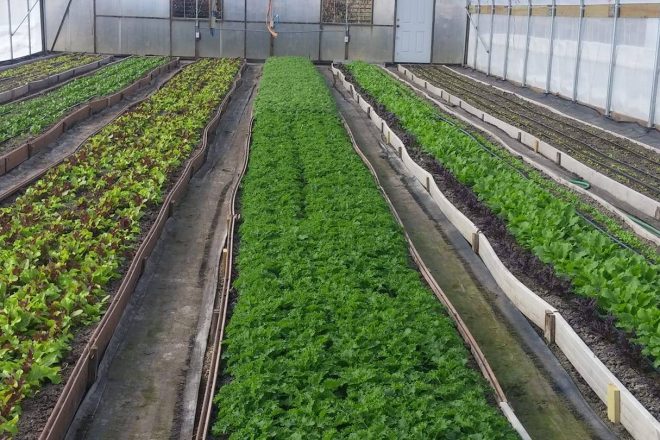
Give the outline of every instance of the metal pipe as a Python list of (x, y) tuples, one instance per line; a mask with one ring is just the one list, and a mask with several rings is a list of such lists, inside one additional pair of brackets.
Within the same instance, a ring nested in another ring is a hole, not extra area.
[(475, 26), (475, 44), (473, 56), (473, 64), (472, 66), (476, 71), (477, 67), (477, 55), (478, 49), (479, 31), (479, 27), (481, 11), (481, 0), (478, 0), (477, 11), (477, 22)]
[(46, 36), (45, 29), (46, 31), (45, 23), (44, 0), (39, 0), (40, 14), (40, 25), (42, 49), (41, 50), (45, 52), (47, 51), (46, 42)]
[(522, 81), (522, 86), (526, 86), (527, 72), (528, 57), (529, 53), (530, 37), (530, 26), (532, 10), (531, 0), (528, 0), (528, 17), (526, 29), (526, 41), (525, 48), (524, 61)]
[(616, 47), (617, 26), (620, 6), (620, 0), (615, 0), (614, 9), (614, 17), (611, 46), (609, 66), (608, 77), (607, 90), (607, 94), (605, 110), (605, 115), (610, 117), (611, 113), (611, 103), (613, 83), (613, 79), (615, 63)]
[(510, 30), (512, 10), (511, 0), (508, 0), (507, 9), (508, 7), (507, 16), (507, 28), (505, 46), (504, 62), (503, 73), (503, 79), (505, 80), (507, 79), (508, 63), (509, 44), (510, 36)]
[(555, 29), (556, 7), (556, 0), (552, 0), (552, 4), (550, 5), (551, 23), (548, 61), (546, 75), (546, 83), (545, 92), (546, 94), (550, 92), (550, 87), (552, 71), (553, 59), (553, 46)]
[(30, 56), (32, 54), (31, 33), (31, 22), (30, 17), (31, 13), (30, 0), (26, 0), (27, 14), (28, 37), (28, 48)]
[(491, 72), (492, 49), (493, 42), (494, 24), (494, 20), (495, 4), (494, 0), (491, 0), (491, 9), (490, 32), (490, 36), (488, 54), (488, 58), (487, 75), (490, 76)]
[(652, 128), (655, 122), (655, 113), (656, 99), (658, 87), (658, 73), (660, 54), (660, 19), (658, 22), (658, 28), (656, 40), (656, 47), (654, 59), (654, 63), (652, 83), (652, 87), (650, 100), (649, 113), (647, 127)]
[(580, 0), (580, 8), (578, 26), (578, 31), (576, 53), (576, 60), (575, 64), (574, 73), (572, 95), (572, 101), (575, 102), (577, 101), (577, 90), (578, 84), (581, 55), (582, 30), (583, 26), (584, 16), (585, 7), (584, 0)]
[(11, 9), (10, 0), (7, 0), (8, 19), (9, 33), (10, 53), (10, 59), (14, 59), (13, 50), (13, 36), (12, 32), (11, 15)]

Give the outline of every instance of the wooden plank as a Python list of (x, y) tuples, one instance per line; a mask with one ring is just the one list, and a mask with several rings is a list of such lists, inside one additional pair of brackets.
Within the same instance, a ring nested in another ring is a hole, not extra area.
[(528, 14), (528, 7), (523, 5), (514, 5), (516, 6), (512, 6), (512, 9), (511, 14), (514, 16), (527, 16)]
[(579, 5), (556, 5), (556, 17), (579, 17), (580, 13), (580, 9)]
[(638, 3), (634, 4), (622, 4), (620, 7), (620, 17), (631, 18), (655, 18), (660, 17), (660, 3)]
[(607, 4), (595, 4), (591, 5), (585, 5), (585, 17), (594, 18), (601, 18), (612, 17), (613, 15), (611, 6)]
[(532, 16), (550, 16), (551, 14), (551, 7), (548, 5), (535, 5), (533, 6), (532, 7)]

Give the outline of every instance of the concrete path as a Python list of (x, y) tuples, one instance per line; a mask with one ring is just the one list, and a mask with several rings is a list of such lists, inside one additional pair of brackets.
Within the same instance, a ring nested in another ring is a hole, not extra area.
[(100, 368), (100, 377), (85, 399), (68, 434), (68, 439), (160, 439), (191, 438), (195, 408), (208, 327), (210, 323), (217, 284), (217, 269), (221, 247), (226, 233), (226, 218), (230, 209), (226, 197), (237, 184), (241, 166), (246, 155), (245, 146), (254, 89), (260, 70), (258, 66), (248, 66), (243, 83), (237, 90), (216, 132), (216, 138), (210, 148), (206, 162), (190, 183), (187, 194), (177, 207), (148, 263), (147, 268), (111, 342)]

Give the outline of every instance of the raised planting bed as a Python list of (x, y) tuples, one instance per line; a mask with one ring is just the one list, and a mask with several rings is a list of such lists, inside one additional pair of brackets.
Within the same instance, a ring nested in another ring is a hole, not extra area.
[(602, 130), (560, 115), (539, 105), (535, 105), (512, 94), (461, 75), (444, 66), (412, 66), (405, 66), (414, 74), (458, 97), (475, 107), (503, 121), (519, 128), (562, 151), (591, 168), (657, 201), (660, 200), (660, 154), (650, 149)]
[(323, 80), (310, 62), (301, 58), (271, 58), (265, 65), (257, 100), (249, 166), (241, 188), (241, 220), (237, 263), (236, 300), (223, 344), (226, 348), (220, 388), (215, 400), (219, 412), (211, 432), (221, 438), (275, 437), (280, 438), (408, 438), (418, 436), (428, 438), (517, 438), (516, 432), (493, 404), (494, 396), (476, 369), (450, 317), (421, 279), (408, 254), (405, 239), (371, 175), (354, 150)]
[[(6, 91), (22, 88), (30, 84), (38, 82), (50, 77), (67, 72), (71, 72), (70, 75), (62, 77), (65, 79), (73, 75), (73, 69), (79, 68), (102, 60), (104, 56), (92, 54), (84, 54), (75, 53), (71, 54), (64, 54), (46, 58), (47, 59), (38, 59), (14, 67), (10, 67), (0, 71), (0, 103), (5, 102), (4, 95)], [(18, 96), (10, 96), (14, 99)]]
[[(144, 73), (140, 78), (133, 81), (120, 90), (114, 90), (112, 95), (98, 97), (71, 108), (66, 114), (54, 124), (35, 137), (29, 137), (21, 143), (20, 137), (6, 141), (7, 152), (0, 153), (0, 176), (14, 169), (49, 145), (57, 141), (62, 134), (80, 122), (87, 119), (109, 107), (113, 106), (126, 97), (130, 96), (138, 90), (151, 84), (152, 79), (164, 72), (169, 71), (179, 65), (179, 58), (171, 59), (167, 64), (160, 64), (156, 67)], [(44, 91), (42, 96), (48, 95), (48, 91)], [(4, 144), (0, 144), (1, 151)]]
[[(46, 382), (60, 382), (61, 362), (78, 328), (98, 322), (112, 296), (139, 247), (141, 260), (130, 264), (131, 277), (149, 252), (140, 245), (149, 236), (149, 250), (156, 244), (150, 229), (169, 190), (184, 188), (177, 180), (182, 166), (206, 134), (205, 127), (229, 89), (240, 64), (238, 60), (219, 59), (199, 61), (184, 69), (157, 92), (107, 126), (81, 146), (79, 150), (31, 186), (9, 206), (0, 209), (0, 326), (0, 369), (4, 377), (0, 387), (0, 436), (11, 436), (18, 431), (22, 400), (35, 394)], [(138, 278), (132, 277), (128, 282), (133, 287)]]
[(108, 96), (120, 90), (143, 76), (150, 71), (167, 62), (169, 58), (163, 57), (131, 57), (104, 67), (96, 72), (80, 78), (75, 79), (64, 85), (27, 99), (16, 102), (0, 105), (0, 155), (26, 141), (32, 136), (38, 135), (67, 115), (74, 111), (91, 99)]
[(406, 131), (416, 139), (423, 151), (431, 154), (462, 183), (468, 186), (489, 209), (505, 222), (508, 230), (524, 248), (531, 250), (541, 261), (552, 265), (558, 274), (570, 280), (572, 290), (579, 295), (595, 299), (601, 307), (617, 319), (617, 325), (631, 333), (633, 340), (644, 347), (643, 351), (654, 363), (656, 367), (660, 366), (660, 287), (659, 264), (617, 244), (577, 213), (573, 205), (556, 197), (547, 189), (520, 173), (492, 151), (504, 151), (492, 144), (488, 151), (474, 138), (465, 134), (456, 126), (439, 118), (447, 118), (431, 104), (375, 66), (364, 63), (350, 63), (347, 68), (361, 87), (395, 116)]

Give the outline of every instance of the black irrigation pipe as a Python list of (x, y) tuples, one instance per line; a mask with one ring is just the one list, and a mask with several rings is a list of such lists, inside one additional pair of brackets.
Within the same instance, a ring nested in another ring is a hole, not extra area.
[[(471, 139), (479, 145), (483, 149), (495, 158), (499, 160), (528, 180), (531, 180), (527, 173), (517, 168), (496, 153), (471, 133), (455, 122), (447, 118), (437, 115), (436, 118), (452, 126)], [(655, 265), (655, 260), (642, 254), (641, 252), (623, 242), (618, 238), (610, 233), (588, 216), (576, 208), (574, 207), (576, 213), (590, 225), (610, 238), (610, 239), (621, 247), (629, 250), (644, 258)]]

